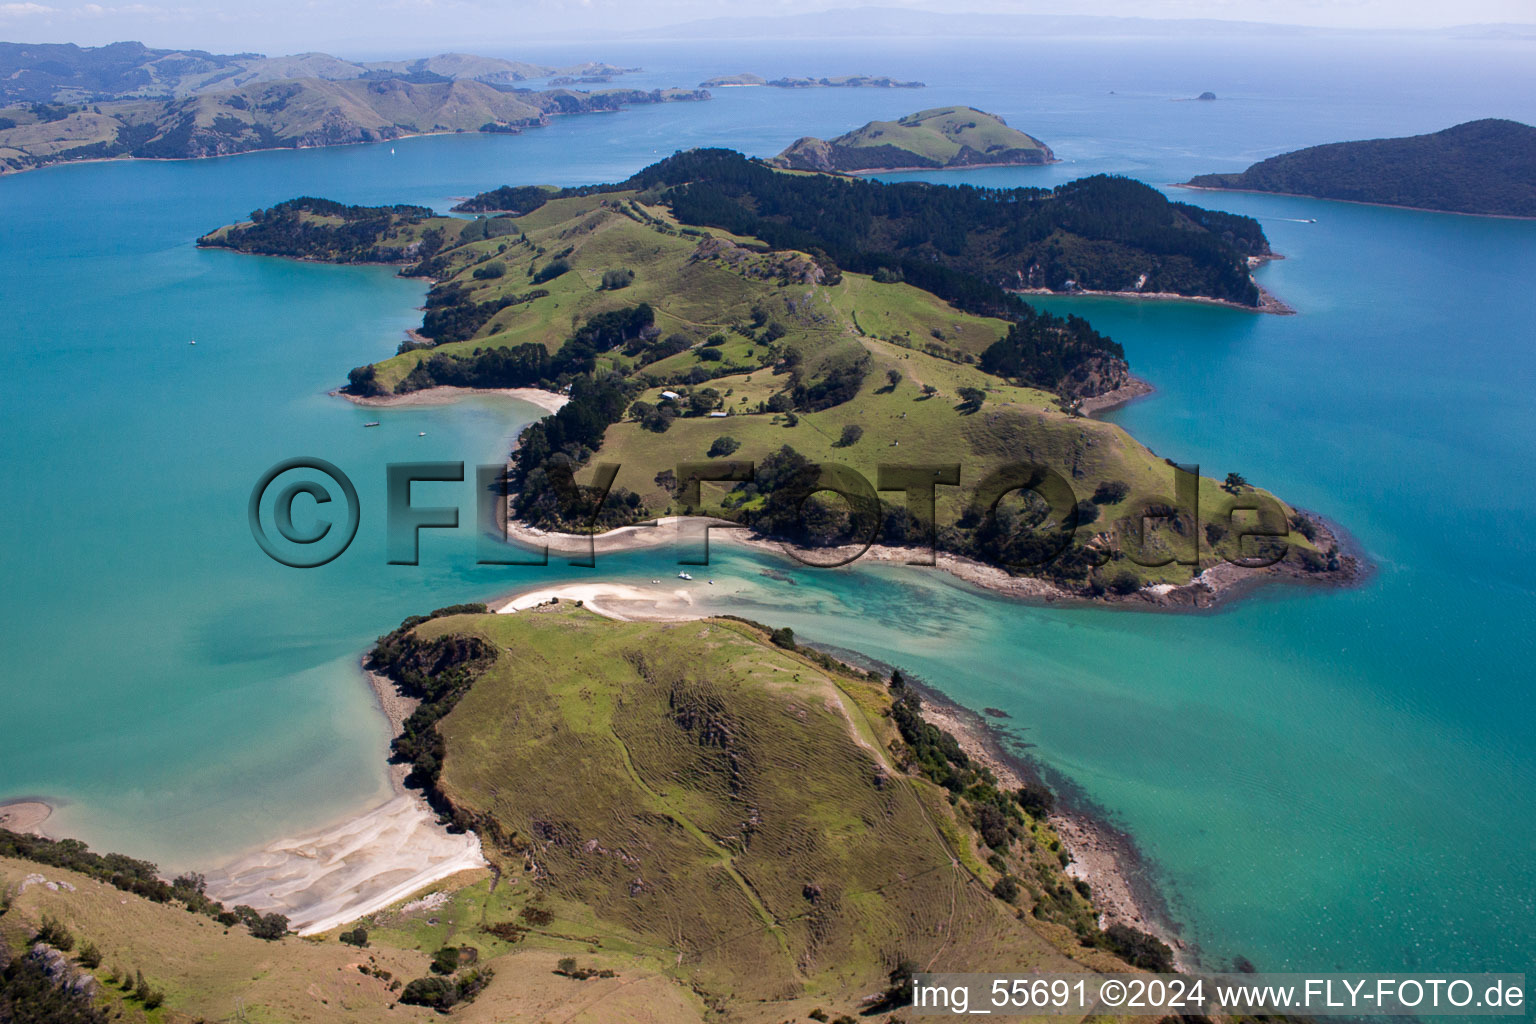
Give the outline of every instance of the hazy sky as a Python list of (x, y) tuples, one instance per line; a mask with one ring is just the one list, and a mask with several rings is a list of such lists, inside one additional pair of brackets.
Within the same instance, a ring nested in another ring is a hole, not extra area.
[[(515, 52), (518, 39), (530, 34), (570, 39), (718, 16), (792, 14), (857, 5), (858, 0), (498, 0), (233, 0), (80, 3), (74, 0), (0, 0), (0, 39), (25, 42), (68, 41), (91, 45), (130, 38), (165, 47), (196, 47), (219, 51), (259, 50), (273, 55), (320, 48), (350, 54), (388, 50), (412, 54), (444, 47), (501, 54)], [(1017, 14), (1075, 14), (1170, 18), (1209, 18), (1355, 28), (1430, 28), (1455, 24), (1536, 21), (1536, 0), (1215, 0), (871, 0), (881, 5), (956, 12), (983, 11)]]

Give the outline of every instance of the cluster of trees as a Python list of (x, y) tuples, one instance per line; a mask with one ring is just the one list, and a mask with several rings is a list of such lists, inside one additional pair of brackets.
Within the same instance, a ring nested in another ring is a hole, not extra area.
[(637, 495), (623, 488), (612, 488), (599, 502), (593, 489), (575, 485), (574, 474), (601, 445), (606, 429), (623, 417), (632, 396), (634, 385), (611, 373), (599, 379), (584, 375), (572, 382), (571, 400), (556, 413), (525, 428), (510, 465), (509, 484), (516, 492), (511, 509), (520, 520), (548, 529), (601, 529), (630, 523), (648, 514)]
[(506, 212), (515, 216), (529, 213), (543, 205), (553, 194), (551, 190), (538, 186), (504, 186), (475, 196), (458, 204), (451, 209), (455, 212), (478, 213)]
[(431, 289), (427, 297), (423, 325), (417, 332), (438, 344), (468, 340), (497, 313), (511, 306), (530, 302), (548, 294), (547, 289), (535, 288), (526, 293), (505, 295), (493, 300), (475, 302), (460, 282), (449, 282)]
[(205, 896), (202, 876), (193, 874), (182, 875), (170, 883), (161, 878), (154, 863), (115, 853), (100, 854), (92, 852), (85, 843), (74, 839), (52, 839), (0, 829), (0, 857), (13, 857), (77, 872), (158, 903), (182, 902), (191, 911), (215, 917), (224, 907)]
[[(816, 489), (824, 481), (821, 468), (788, 444), (756, 462), (753, 480), (736, 484), (726, 507), (738, 508), (741, 521), (761, 534), (809, 547), (826, 547), (876, 542), (896, 546), (927, 546), (1020, 571), (1026, 570), (1069, 586), (1094, 588), (1104, 556), (1078, 542), (1078, 526), (1099, 516), (1094, 502), (1077, 503), (1070, 493), (1041, 474), (1017, 481), (1021, 500), (999, 500), (994, 507), (968, 506), (955, 522), (936, 528), (915, 518), (902, 503), (890, 502), (852, 486), (837, 493)], [(838, 439), (841, 446), (857, 442), (862, 433), (854, 424)], [(1134, 576), (1128, 576), (1131, 591), (1140, 587)], [(751, 500), (760, 496), (765, 500), (755, 506)], [(1053, 496), (1049, 502), (1037, 490)]]
[[(385, 262), (401, 259), (405, 246), (387, 244), (401, 226), (418, 223), (434, 214), (430, 208), (405, 204), (373, 207), (352, 206), (314, 197), (300, 197), (251, 214), (250, 225), (231, 227), (223, 236), (211, 235), (199, 239), (199, 245), (231, 248), (243, 252), (299, 258), (321, 259), (336, 263)], [(435, 253), (432, 242), (424, 237), (415, 251), (422, 259)], [(309, 220), (306, 216), (340, 219), (339, 224)], [(437, 248), (442, 244), (441, 232), (434, 234)]]
[[(392, 744), (395, 758), (411, 765), (410, 782), (427, 790), (436, 803), (442, 799), (436, 789), (445, 747), (436, 725), (468, 691), (475, 678), (494, 662), (496, 650), (479, 638), (460, 635), (449, 635), (425, 641), (412, 631), (426, 619), (412, 616), (389, 634), (379, 639), (369, 655), (368, 667), (392, 680), (401, 690), (421, 701)], [(431, 617), (458, 613), (453, 609), (441, 609)], [(464, 610), (485, 610), (485, 605), (459, 606)]]
[[(593, 316), (552, 355), (543, 344), (531, 342), (515, 346), (477, 349), (468, 357), (438, 352), (419, 362), (397, 390), (406, 392), (438, 386), (497, 388), (536, 386), (553, 387), (575, 375), (592, 373), (598, 355), (646, 337), (654, 326), (654, 308), (642, 303), (636, 306)], [(532, 296), (511, 296), (497, 302), (434, 306), (430, 295), (426, 321), (431, 329), (447, 336), (434, 336), (437, 341), (456, 340), (459, 333), (473, 334), (479, 326), (468, 326), (475, 318), (489, 319), (497, 309)], [(370, 369), (359, 367), (348, 376), (355, 392), (374, 384)], [(459, 318), (450, 329), (446, 317), (434, 318), (436, 311), (456, 310)], [(457, 285), (444, 289), (450, 301), (463, 296)]]
[(802, 380), (798, 366), (791, 369), (794, 379), (789, 391), (794, 407), (801, 411), (819, 411), (834, 407), (850, 400), (858, 394), (868, 373), (872, 361), (867, 352), (853, 358), (834, 361), (822, 371), (820, 375), (809, 381)]
[(488, 986), (494, 975), (493, 969), (486, 966), (465, 971), (454, 977), (432, 976), (416, 979), (407, 984), (402, 992), (399, 1000), (402, 1004), (423, 1006), (446, 1012), (454, 1006), (471, 1002)]
[[(1123, 349), (1119, 344), (1095, 331), (1086, 320), (1070, 314), (1064, 319), (1029, 308), (1010, 327), (1008, 333), (983, 351), (979, 365), (986, 372), (1027, 386), (1057, 391), (1063, 381), (1081, 380), (1087, 372), (1098, 367), (1105, 356), (1123, 361)], [(1047, 316), (1050, 322), (1040, 323)]]
[(558, 258), (549, 262), (543, 267), (538, 269), (532, 276), (532, 283), (537, 284), (542, 284), (559, 277), (570, 271), (571, 267), (568, 261), (562, 258)]
[(611, 291), (626, 288), (633, 283), (635, 276), (633, 269), (621, 268), (605, 271), (602, 276), (599, 290)]
[(227, 927), (244, 923), (254, 937), (277, 940), (289, 932), (287, 916), (273, 913), (261, 914), (245, 904), (229, 910), (206, 894), (204, 876), (194, 873), (183, 874), (168, 882), (160, 878), (156, 864), (115, 853), (99, 854), (90, 851), (85, 843), (72, 839), (57, 840), (0, 829), (0, 857), (13, 857), (77, 872), (158, 903), (181, 903), (189, 911), (210, 917)]
[(506, 236), (515, 233), (522, 234), (511, 217), (480, 217), (465, 224), (460, 232), (459, 239), (460, 244), (466, 244), (492, 238)]

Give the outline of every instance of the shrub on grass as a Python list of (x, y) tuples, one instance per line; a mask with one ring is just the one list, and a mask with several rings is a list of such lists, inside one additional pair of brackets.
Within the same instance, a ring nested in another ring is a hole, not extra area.
[(555, 259), (534, 273), (531, 281), (535, 284), (541, 284), (562, 276), (571, 269), (569, 263), (562, 259)]
[(45, 914), (40, 927), (33, 937), (33, 941), (43, 943), (64, 952), (70, 951), (74, 946), (74, 938), (64, 925), (56, 919)]
[(627, 268), (604, 271), (599, 290), (610, 291), (624, 289), (633, 283), (635, 276), (634, 272)]
[(1110, 480), (1099, 483), (1091, 499), (1095, 504), (1102, 505), (1116, 504), (1123, 500), (1128, 494), (1130, 489), (1127, 483), (1117, 480)]

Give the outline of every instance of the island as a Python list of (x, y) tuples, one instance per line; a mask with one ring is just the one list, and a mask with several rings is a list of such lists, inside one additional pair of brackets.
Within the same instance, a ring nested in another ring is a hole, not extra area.
[(1030, 763), (1008, 754), (898, 671), (856, 665), (799, 642), (790, 630), (724, 616), (684, 622), (614, 621), (575, 600), (532, 595), (495, 613), (483, 605), (459, 605), (410, 618), (379, 640), (366, 661), (379, 687), (412, 707), (393, 738), (392, 757), (451, 829), (478, 834), (486, 863), (298, 937), (274, 904), (300, 894), (292, 876), (275, 877), (247, 903), (227, 908), (194, 871), (167, 880), (154, 864), (64, 841), (0, 830), (0, 1001), (23, 1019), (102, 1024), (107, 1020), (216, 1019), (234, 1005), (275, 1022), (421, 1020), (431, 1009), (479, 1020), (521, 1019), (531, 1006), (550, 1019), (578, 1019), (599, 1001), (604, 1019), (674, 1023), (884, 1020), (911, 1002), (911, 975), (929, 965), (980, 970), (1103, 972), (1176, 970), (1182, 963), (1152, 898), (1127, 888), (1125, 854), (1105, 856), (1101, 825), (1062, 805)]
[(716, 76), (705, 80), (699, 84), (700, 88), (710, 89), (717, 88), (748, 87), (759, 87), (767, 85), (767, 80), (758, 75), (750, 73), (740, 73), (742, 74)]
[(763, 86), (788, 89), (829, 88), (925, 88), (925, 83), (918, 81), (902, 81), (887, 76), (849, 75), (822, 77), (785, 77), (769, 80), (752, 73), (737, 74), (713, 77), (700, 84), (700, 88)]
[(890, 171), (1047, 164), (1057, 160), (1049, 147), (1035, 138), (1009, 127), (1000, 117), (968, 107), (946, 107), (921, 111), (893, 121), (876, 121), (830, 140), (802, 137), (769, 162), (786, 169), (863, 174)]
[(1195, 98), (1200, 101), (1214, 101), (1218, 98), (1215, 93), (1210, 91), (1205, 91)]
[[(727, 150), (696, 150), (672, 156), (619, 183), (563, 189), (501, 188), (475, 204), (523, 211), (518, 216), (438, 217), (420, 206), (354, 207), (312, 198), (289, 201), (202, 237), (201, 246), (340, 263), (384, 262), (433, 281), (422, 324), (391, 358), (350, 371), (347, 394), (370, 403), (437, 388), (543, 388), (570, 401), (522, 434), (508, 468), (506, 513), (512, 532), (620, 533), (640, 543), (631, 525), (704, 514), (798, 546), (823, 564), (878, 541), (878, 556), (937, 564), (984, 585), (1025, 597), (1203, 606), (1257, 577), (1349, 581), (1359, 566), (1325, 524), (1230, 473), (1225, 479), (1180, 472), (1113, 425), (1081, 414), (1140, 393), (1121, 346), (1081, 319), (1034, 309), (1012, 290), (1032, 280), (1118, 288), (1132, 282), (1252, 309), (1257, 300), (1247, 255), (1269, 248), (1254, 220), (1177, 204), (1137, 181), (1100, 176), (1049, 189), (995, 191), (785, 172)], [(804, 490), (823, 464), (841, 464), (873, 483), (886, 463), (965, 467), (936, 497), (937, 512), (890, 492), (824, 500)], [(725, 484), (704, 487), (678, 466), (717, 463)], [(1001, 500), (1028, 483), (1051, 499)], [(596, 462), (621, 466), (618, 477), (593, 478)]]
[(95, 48), (0, 43), (0, 174), (75, 160), (118, 158), (200, 158), (275, 148), (296, 148), (385, 141), (417, 134), (453, 132), (518, 132), (564, 114), (615, 111), (631, 105), (709, 99), (707, 91), (675, 89), (530, 90), (516, 83), (569, 70), (566, 82), (607, 80), (630, 69), (590, 63), (562, 69), (455, 53), (408, 61), (354, 63), (317, 53), (285, 58), (156, 50), (131, 42)]
[(1198, 175), (1184, 185), (1192, 188), (1265, 192), (1456, 213), (1527, 218), (1536, 216), (1536, 127), (1510, 120), (1484, 118), (1425, 135), (1338, 143), (1317, 146), (1265, 159), (1240, 173)]

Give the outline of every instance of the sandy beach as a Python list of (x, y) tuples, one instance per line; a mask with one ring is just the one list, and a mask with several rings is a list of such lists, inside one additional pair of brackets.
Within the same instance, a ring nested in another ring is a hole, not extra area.
[(529, 591), (495, 607), (498, 614), (512, 614), (556, 601), (574, 601), (597, 614), (620, 621), (680, 621), (701, 617), (706, 613), (695, 612), (693, 598), (689, 590), (667, 586), (673, 581), (666, 580), (649, 587), (612, 583), (590, 583), (566, 584)]
[(381, 909), (433, 883), (459, 873), (485, 867), (478, 838), (471, 833), (453, 835), (436, 824), (436, 817), (417, 794), (402, 793), (361, 815), (320, 830), (277, 841), (206, 874), (208, 894), (228, 906), (246, 904), (264, 913), (275, 912), (288, 916), (291, 928), (303, 936), (324, 932)]
[(1086, 296), (1167, 301), (1180, 301), (1213, 305), (1248, 312), (1256, 312), (1280, 315), (1295, 315), (1297, 311), (1263, 287), (1259, 285), (1259, 305), (1251, 306), (1228, 300), (1204, 296), (1193, 296), (1169, 292), (1108, 291), (1081, 289), (1065, 292), (1043, 288), (1009, 289), (1017, 294), (1024, 295), (1062, 297), (1082, 297)]
[[(286, 914), (293, 929), (303, 936), (325, 932), (382, 909), (430, 885), (457, 874), (486, 867), (478, 838), (472, 833), (453, 834), (441, 825), (421, 794), (404, 788), (408, 766), (390, 763), (388, 772), (394, 795), (383, 804), (324, 828), (275, 841), (206, 873), (209, 894), (228, 906), (245, 904), (263, 912)], [(391, 681), (375, 673), (365, 672), (394, 738), (419, 702), (399, 692)]]
[(470, 397), (497, 396), (515, 399), (535, 405), (550, 413), (556, 412), (570, 401), (567, 396), (535, 388), (482, 389), (442, 386), (402, 394), (368, 397), (352, 395), (338, 390), (329, 393), (361, 406), (373, 407), (429, 406), (450, 404)]
[(0, 804), (0, 828), (19, 833), (31, 833), (39, 835), (46, 835), (41, 826), (52, 814), (52, 807), (45, 802), (37, 800), (17, 800)]

